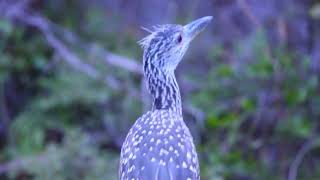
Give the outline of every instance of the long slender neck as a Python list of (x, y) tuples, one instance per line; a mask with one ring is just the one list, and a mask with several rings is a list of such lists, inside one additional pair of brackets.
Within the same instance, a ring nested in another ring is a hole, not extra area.
[(169, 109), (174, 111), (181, 115), (182, 115), (181, 98), (179, 88), (173, 71), (171, 72), (164, 72), (164, 71), (154, 67), (153, 66), (150, 70), (145, 69), (145, 75), (147, 79), (147, 81), (148, 89), (153, 98), (153, 110), (156, 109)]

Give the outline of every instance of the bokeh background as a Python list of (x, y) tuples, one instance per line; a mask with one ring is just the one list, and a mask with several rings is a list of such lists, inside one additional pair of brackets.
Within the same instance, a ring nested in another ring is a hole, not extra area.
[(312, 0), (132, 0), (0, 0), (0, 180), (31, 180), (117, 180), (119, 150), (128, 130), (137, 118), (151, 107), (150, 97), (146, 91), (141, 71), (142, 51), (136, 42), (148, 34), (140, 26), (150, 28), (156, 24), (177, 23), (184, 24), (202, 16), (212, 15), (214, 18), (210, 26), (195, 39), (176, 73), (182, 91), (184, 118), (194, 137), (199, 155), (201, 166), (201, 176), (203, 180), (283, 180), (320, 180), (320, 174), (320, 27), (320, 0)]

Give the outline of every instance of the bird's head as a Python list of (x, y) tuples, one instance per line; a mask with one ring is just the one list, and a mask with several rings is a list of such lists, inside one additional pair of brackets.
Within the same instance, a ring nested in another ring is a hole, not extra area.
[(172, 24), (153, 27), (155, 28), (152, 31), (148, 30), (151, 34), (139, 41), (139, 44), (143, 47), (144, 51), (144, 70), (145, 72), (149, 69), (157, 68), (166, 72), (173, 72), (181, 60), (193, 38), (201, 32), (208, 25), (212, 18), (211, 16), (207, 16), (196, 20), (184, 26), (180, 25)]

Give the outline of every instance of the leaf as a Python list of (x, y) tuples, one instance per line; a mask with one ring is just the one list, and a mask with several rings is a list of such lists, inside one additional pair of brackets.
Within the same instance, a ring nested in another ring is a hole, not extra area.
[(291, 87), (292, 88), (287, 89), (285, 93), (285, 97), (286, 101), (289, 105), (297, 105), (302, 103), (306, 100), (308, 93), (307, 89), (303, 87), (299, 88), (300, 89), (295, 89)]
[(255, 109), (256, 105), (254, 101), (246, 97), (242, 97), (244, 98), (241, 98), (240, 102), (240, 106), (246, 111), (251, 111)]
[(221, 65), (216, 69), (217, 74), (220, 76), (225, 77), (229, 77), (233, 75), (233, 71), (231, 67), (229, 65), (225, 64)]
[(239, 118), (239, 117), (236, 113), (230, 112), (231, 113), (221, 114), (211, 113), (209, 116), (208, 121), (208, 125), (213, 128), (226, 127), (230, 127), (230, 126), (233, 122), (238, 120)]
[(287, 134), (304, 138), (309, 137), (312, 132), (312, 124), (310, 120), (303, 116), (299, 114), (292, 114), (292, 116), (285, 120), (281, 121), (281, 122), (278, 128), (278, 131), (283, 133)]
[(7, 36), (10, 35), (13, 30), (13, 28), (10, 22), (2, 19), (0, 19), (0, 32), (5, 33), (3, 34)]

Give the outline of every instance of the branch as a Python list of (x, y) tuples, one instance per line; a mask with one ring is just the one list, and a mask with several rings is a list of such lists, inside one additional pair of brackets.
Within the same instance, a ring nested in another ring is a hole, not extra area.
[(50, 21), (46, 20), (48, 25), (49, 24), (53, 27), (59, 31), (61, 31), (61, 35), (63, 35), (66, 40), (73, 43), (74, 44), (78, 44), (84, 45), (84, 49), (89, 49), (98, 50), (100, 54), (102, 54), (104, 62), (111, 65), (122, 68), (123, 69), (136, 74), (142, 75), (142, 73), (141, 64), (136, 60), (107, 51), (99, 45), (96, 43), (84, 43), (80, 41), (77, 35), (70, 31), (62, 27), (52, 23)]
[(28, 166), (34, 162), (43, 162), (45, 163), (49, 161), (48, 155), (42, 154), (41, 155), (35, 156), (27, 157), (16, 159), (6, 163), (2, 164), (0, 164), (0, 175), (4, 174), (11, 171), (14, 171), (22, 169)]
[(111, 53), (107, 53), (105, 60), (109, 63), (115, 66), (117, 66), (127, 70), (135, 73), (143, 75), (142, 74), (141, 65), (133, 60), (116, 54)]
[(298, 152), (294, 160), (290, 166), (289, 168), (288, 179), (289, 180), (296, 180), (297, 175), (298, 173), (298, 169), (300, 165), (303, 161), (304, 158), (306, 154), (312, 150), (314, 148), (320, 145), (320, 143), (319, 139), (312, 139), (303, 145), (302, 147)]
[(244, 13), (255, 26), (261, 28), (259, 27), (263, 27), (262, 26), (261, 22), (257, 19), (255, 15), (251, 12), (249, 7), (246, 1), (247, 0), (237, 0), (239, 6)]
[[(78, 56), (73, 53), (56, 37), (53, 34), (50, 30), (48, 21), (42, 17), (38, 16), (29, 16), (29, 18), (26, 14), (25, 16), (19, 19), (34, 27), (38, 29), (44, 35), (48, 42), (48, 43), (67, 63), (76, 69), (86, 74), (90, 77), (94, 79), (103, 79), (103, 76), (94, 68), (90, 65), (83, 62)], [(114, 79), (109, 76), (105, 79), (105, 81), (108, 85), (114, 89), (119, 89), (121, 84)]]
[[(77, 36), (70, 31), (60, 27), (57, 25), (51, 22), (47, 19), (39, 15), (31, 15), (25, 12), (26, 7), (22, 5), (27, 5), (27, 1), (24, 1), (24, 3), (19, 3), (8, 5), (1, 5), (8, 8), (1, 8), (11, 10), (7, 12), (3, 12), (4, 16), (8, 19), (12, 20), (17, 20), (25, 24), (33, 27), (37, 29), (44, 35), (48, 42), (51, 47), (69, 64), (93, 78), (97, 78), (100, 76), (96, 69), (88, 64), (83, 63), (83, 61), (73, 53), (56, 37), (52, 31), (53, 27), (60, 29), (63, 29), (63, 32), (71, 37), (76, 38)], [(134, 60), (112, 53), (103, 50), (104, 60), (108, 64), (122, 68), (128, 71), (133, 72), (137, 74), (142, 74), (141, 65)], [(95, 43), (94, 46), (98, 46)]]

